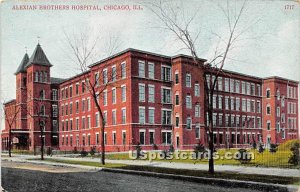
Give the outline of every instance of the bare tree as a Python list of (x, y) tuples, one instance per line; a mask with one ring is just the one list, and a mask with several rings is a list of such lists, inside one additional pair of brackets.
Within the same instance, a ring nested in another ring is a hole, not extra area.
[[(255, 22), (250, 22), (250, 25), (238, 30), (239, 25), (246, 8), (246, 0), (242, 2), (240, 8), (233, 11), (230, 10), (230, 5), (228, 0), (225, 6), (218, 4), (218, 6), (226, 18), (228, 26), (228, 34), (222, 36), (212, 31), (212, 35), (216, 36), (218, 40), (217, 46), (215, 48), (214, 55), (211, 60), (203, 63), (198, 55), (199, 53), (196, 47), (196, 43), (200, 36), (200, 31), (195, 33), (192, 29), (197, 14), (199, 12), (198, 8), (193, 15), (187, 16), (182, 10), (182, 7), (178, 8), (178, 6), (172, 6), (173, 2), (158, 0), (154, 2), (145, 1), (145, 6), (157, 17), (162, 24), (162, 28), (172, 33), (179, 42), (183, 43), (185, 49), (189, 51), (193, 58), (195, 64), (204, 71), (203, 75), (205, 95), (204, 109), (205, 109), (205, 120), (205, 131), (207, 134), (209, 153), (209, 173), (214, 173), (214, 163), (213, 154), (214, 150), (213, 135), (213, 131), (214, 127), (213, 122), (213, 94), (217, 91), (216, 86), (217, 80), (220, 74), (223, 74), (223, 68), (226, 62), (229, 58), (228, 55), (230, 51), (235, 48), (234, 45), (240, 38)], [(220, 46), (220, 42), (225, 45), (222, 49)], [(194, 24), (198, 26), (202, 24)], [(215, 78), (210, 78), (214, 75)]]
[[(104, 100), (105, 95), (107, 98), (107, 88), (112, 87), (119, 88), (115, 82), (118, 77), (122, 77), (124, 69), (115, 68), (110, 74), (105, 68), (109, 65), (108, 63), (96, 64), (92, 69), (88, 66), (93, 63), (97, 53), (96, 51), (96, 47), (99, 46), (100, 35), (92, 39), (87, 33), (80, 33), (79, 35), (75, 35), (71, 36), (65, 33), (66, 41), (69, 48), (71, 52), (71, 57), (74, 62), (79, 66), (82, 73), (85, 83), (83, 84), (88, 91), (92, 98), (92, 100), (96, 107), (100, 117), (101, 146), (101, 164), (105, 165), (105, 143), (104, 134), (105, 130), (106, 122), (102, 107), (102, 104), (100, 104), (100, 100)], [(119, 39), (116, 37), (109, 36), (108, 46), (104, 46), (109, 57), (110, 56), (117, 51), (120, 45)]]
[(3, 104), (3, 109), (5, 117), (5, 122), (7, 123), (8, 127), (8, 147), (9, 157), (11, 157), (12, 143), (12, 129), (15, 124), (16, 126), (16, 123), (17, 117), (19, 113), (21, 108), (19, 107), (14, 103), (14, 104), (6, 106), (7, 105)]

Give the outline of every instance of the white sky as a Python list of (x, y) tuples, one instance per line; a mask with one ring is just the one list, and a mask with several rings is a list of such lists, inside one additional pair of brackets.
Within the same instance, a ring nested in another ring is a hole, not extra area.
[[(180, 49), (184, 46), (175, 40), (171, 34), (158, 28), (158, 22), (151, 12), (145, 8), (141, 11), (73, 11), (69, 10), (59, 11), (55, 10), (51, 11), (29, 10), (18, 11), (12, 10), (13, 5), (31, 5), (60, 4), (69, 5), (74, 4), (97, 5), (101, 8), (105, 5), (129, 5), (138, 4), (140, 0), (121, 0), (117, 1), (91, 0), (81, 1), (77, 0), (51, 1), (46, 0), (34, 1), (25, 1), (5, 0), (1, 6), (1, 80), (1, 100), (7, 100), (15, 98), (15, 78), (14, 74), (25, 52), (26, 45), (30, 57), (37, 43), (37, 36), (41, 36), (40, 43), (48, 58), (53, 65), (51, 69), (51, 77), (70, 77), (77, 73), (75, 64), (70, 61), (66, 50), (67, 46), (64, 39), (64, 30), (68, 34), (76, 33), (84, 29), (92, 29), (91, 36), (95, 36), (99, 30), (102, 38), (100, 42), (104, 42), (108, 34), (116, 35), (122, 42), (120, 50), (130, 47), (171, 56), (180, 53), (186, 53)], [(283, 1), (279, 0), (271, 1), (254, 0), (247, 3), (247, 9), (241, 20), (240, 27), (246, 27), (250, 22), (260, 20), (241, 38), (245, 40), (240, 41), (229, 56), (235, 60), (228, 60), (225, 66), (226, 69), (232, 70), (261, 77), (265, 77), (274, 75), (300, 81), (300, 18), (299, 3), (292, 1)], [(186, 17), (198, 10), (198, 14), (192, 24), (191, 32), (201, 29), (200, 40), (197, 45), (199, 56), (206, 59), (210, 58), (217, 42), (215, 37), (211, 35), (211, 30), (225, 38), (228, 30), (227, 24), (223, 14), (217, 5), (226, 2), (222, 0), (209, 1), (201, 0), (190, 0), (188, 4), (181, 5)], [(230, 0), (230, 7), (240, 6), (241, 0)], [(284, 5), (294, 5), (293, 10), (286, 10)], [(99, 45), (99, 59), (105, 56)]]

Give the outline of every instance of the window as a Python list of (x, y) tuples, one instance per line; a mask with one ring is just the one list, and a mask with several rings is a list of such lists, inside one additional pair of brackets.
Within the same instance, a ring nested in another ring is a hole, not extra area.
[(65, 127), (67, 132), (68, 130), (68, 128), (69, 124), (67, 119), (65, 122)]
[(77, 96), (79, 93), (79, 83), (76, 83), (75, 88), (75, 92)]
[(195, 133), (196, 139), (200, 139), (200, 127), (198, 124), (195, 129)]
[(200, 110), (200, 104), (196, 104), (195, 107), (195, 117), (200, 117), (200, 113), (201, 115)]
[(167, 88), (162, 88), (162, 96), (161, 94), (162, 98), (162, 103), (171, 103), (171, 89)]
[(112, 141), (113, 145), (116, 145), (116, 132), (113, 132), (112, 135)]
[(73, 128), (73, 119), (70, 119), (70, 129), (72, 132)]
[(191, 74), (190, 73), (186, 73), (186, 82), (185, 80), (186, 87), (191, 87)]
[(121, 77), (122, 79), (126, 78), (126, 63), (124, 62), (122, 63), (121, 64)]
[(52, 122), (53, 130), (52, 128), (53, 132), (57, 132), (58, 130), (57, 120), (53, 120)]
[(213, 97), (213, 108), (216, 109), (217, 107), (217, 96), (215, 94)]
[(281, 122), (284, 123), (285, 123), (285, 113), (282, 113), (281, 116)]
[(58, 99), (57, 89), (52, 89), (52, 100), (57, 101)]
[(235, 91), (236, 93), (240, 93), (240, 81), (239, 80), (235, 80)]
[(223, 125), (223, 114), (219, 114), (218, 119), (219, 126), (222, 127)]
[(172, 143), (172, 132), (170, 131), (162, 131), (162, 144), (169, 145)]
[(122, 98), (122, 102), (125, 102), (126, 100), (126, 85), (122, 85), (121, 88), (121, 90), (122, 94), (121, 92), (122, 96), (121, 94)]
[(186, 108), (192, 109), (190, 108), (192, 108), (192, 104), (191, 97), (192, 96), (188, 95), (186, 97)]
[(276, 109), (276, 116), (279, 117), (280, 117), (280, 109), (279, 105)]
[(104, 111), (103, 114), (104, 123), (107, 124), (107, 111)]
[(89, 129), (91, 126), (91, 119), (89, 115), (87, 118), (87, 128)]
[(150, 108), (149, 106), (148, 113), (148, 123), (150, 124), (154, 124), (155, 120), (155, 109), (154, 108)]
[(162, 112), (162, 124), (165, 125), (171, 125), (172, 122), (171, 121), (172, 111), (170, 110), (163, 109)]
[(175, 127), (179, 127), (179, 123), (180, 121), (178, 114), (176, 114), (175, 121)]
[(251, 112), (255, 112), (255, 101), (253, 99), (251, 102)]
[(267, 130), (270, 130), (271, 128), (271, 122), (269, 121), (267, 121)]
[(103, 75), (103, 84), (107, 84), (108, 82), (107, 69), (104, 69), (103, 72), (102, 77)]
[(175, 96), (175, 105), (179, 105), (179, 97), (178, 92)]
[(261, 113), (261, 106), (260, 101), (257, 101), (257, 113)]
[(85, 99), (83, 99), (82, 102), (82, 111), (85, 111)]
[(99, 133), (96, 133), (95, 135), (95, 139), (96, 141), (95, 140), (96, 145), (99, 145)]
[(94, 76), (95, 86), (99, 86), (99, 72), (96, 72)]
[(247, 112), (250, 112), (251, 109), (249, 108), (251, 108), (251, 104), (250, 99), (247, 99)]
[(225, 91), (228, 92), (229, 92), (229, 79), (227, 78), (225, 78)]
[(86, 122), (85, 121), (85, 117), (82, 117), (82, 129), (85, 129)]
[(116, 125), (116, 110), (112, 110), (112, 125)]
[(218, 90), (221, 91), (223, 90), (223, 86), (222, 77), (218, 77)]
[(144, 130), (140, 130), (139, 133), (139, 141), (140, 145), (145, 145), (145, 131)]
[(155, 140), (154, 141), (155, 137), (155, 132), (152, 130), (150, 130), (149, 133), (149, 142), (152, 146), (154, 144)]
[(280, 122), (278, 120), (276, 123), (276, 129), (277, 133), (280, 133)]
[(139, 123), (141, 124), (145, 124), (145, 107), (139, 107)]
[(175, 84), (178, 84), (179, 82), (179, 75), (177, 70), (175, 73)]
[(86, 92), (85, 91), (85, 84), (83, 80), (81, 84), (82, 89), (82, 93)]
[(112, 104), (116, 104), (116, 88), (112, 88)]
[(282, 130), (282, 139), (285, 139), (286, 137), (286, 133), (284, 127)]
[(148, 77), (152, 79), (154, 79), (154, 71), (155, 73), (154, 67), (154, 63), (150, 63), (149, 61), (148, 66)]
[(285, 105), (285, 96), (282, 96), (281, 101), (281, 106), (284, 107)]
[(186, 122), (186, 127), (187, 129), (191, 129), (192, 127), (192, 121), (191, 117), (187, 117)]
[(234, 106), (235, 100), (232, 96), (230, 99), (230, 107), (231, 105), (230, 109), (233, 110), (234, 110)]
[(269, 115), (271, 114), (271, 109), (270, 105), (267, 105), (266, 110), (266, 114)]
[(45, 106), (43, 105), (41, 105), (40, 109), (40, 113), (39, 114), (43, 116), (45, 115)]
[(122, 131), (122, 144), (125, 145), (126, 145), (126, 131)]
[(229, 110), (229, 97), (227, 95), (225, 98), (225, 109), (228, 110)]
[(99, 112), (95, 113), (95, 127), (99, 127), (100, 119)]
[(235, 85), (234, 83), (234, 79), (230, 79), (230, 92), (233, 93), (234, 91), (234, 86), (235, 88), (234, 84)]
[(246, 112), (246, 99), (242, 99), (242, 111), (245, 112)]
[(138, 61), (139, 66), (138, 64), (139, 68), (139, 77), (145, 77), (145, 62), (143, 61)]
[(104, 136), (104, 144), (107, 145), (107, 133), (105, 131)]
[(116, 67), (117, 66), (113, 66), (112, 69), (112, 82), (116, 81), (117, 76)]
[(221, 109), (223, 108), (222, 103), (222, 96), (218, 96), (218, 108)]
[(44, 81), (43, 76), (43, 72), (41, 70), (40, 75), (39, 82), (43, 82)]
[(270, 89), (267, 89), (266, 92), (266, 97), (269, 98), (270, 98)]
[(240, 98), (236, 98), (236, 111), (240, 111)]
[(194, 89), (194, 95), (198, 97), (199, 95), (200, 97), (200, 88), (199, 84), (195, 84)]
[(166, 66), (162, 66), (161, 71), (161, 80), (166, 81), (171, 81), (171, 67)]
[(257, 86), (257, 96), (261, 96), (261, 87), (258, 83)]
[(244, 81), (241, 82), (242, 86), (242, 94), (246, 94), (246, 85)]
[(79, 118), (76, 118), (76, 130), (79, 130)]
[(57, 117), (58, 113), (58, 109), (57, 105), (52, 105), (52, 115), (53, 117)]
[(126, 122), (126, 108), (122, 108), (122, 124), (125, 124)]
[(154, 103), (155, 101), (155, 86), (153, 85), (148, 85), (148, 102)]
[(250, 83), (248, 81), (246, 84), (246, 94), (249, 95), (250, 95), (250, 91), (251, 93), (250, 88)]
[(41, 90), (40, 93), (40, 99), (45, 99), (45, 90)]
[(139, 100), (140, 102), (144, 102), (145, 100), (145, 84), (140, 84), (139, 82)]
[(35, 82), (38, 82), (39, 80), (39, 72), (35, 72)]
[(106, 106), (107, 104), (107, 90), (104, 90), (103, 93), (103, 105)]

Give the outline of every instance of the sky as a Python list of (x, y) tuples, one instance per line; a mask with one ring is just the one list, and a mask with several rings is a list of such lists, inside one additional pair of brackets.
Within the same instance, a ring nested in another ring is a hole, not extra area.
[[(54, 65), (51, 69), (51, 77), (67, 78), (79, 73), (77, 65), (70, 58), (70, 50), (66, 42), (66, 35), (76, 34), (84, 32), (92, 39), (100, 36), (96, 59), (102, 59), (107, 55), (105, 48), (108, 37), (116, 37), (120, 45), (118, 52), (129, 47), (171, 56), (181, 53), (188, 54), (183, 44), (176, 40), (173, 34), (166, 30), (162, 29), (162, 25), (157, 18), (145, 5), (141, 0), (117, 0), (113, 1), (99, 0), (87, 0), (83, 1), (75, 0), (65, 0), (61, 1), (55, 0), (4, 0), (1, 5), (1, 100), (7, 100), (15, 98), (15, 78), (14, 74), (26, 51), (30, 56), (39, 41), (49, 60)], [(245, 11), (242, 16), (238, 26), (238, 32), (247, 28), (230, 53), (224, 68), (231, 70), (261, 77), (278, 76), (300, 81), (300, 4), (294, 1), (274, 0), (253, 0), (247, 2)], [(192, 36), (200, 33), (196, 46), (199, 57), (210, 60), (217, 45), (221, 48), (225, 46), (216, 34), (224, 39), (228, 38), (228, 23), (220, 7), (227, 7), (226, 1), (220, 0), (209, 1), (205, 0), (190, 0), (188, 4), (181, 1), (164, 6), (164, 10), (168, 11), (171, 7), (179, 11), (181, 16), (187, 20), (196, 12), (197, 13), (189, 28)], [(77, 5), (93, 5), (99, 7), (103, 10), (90, 10), (86, 11), (74, 10), (14, 10), (12, 8), (20, 5)], [(142, 2), (143, 10), (104, 10), (104, 6), (111, 5), (137, 5)], [(230, 0), (229, 5), (230, 14), (238, 10), (244, 1), (240, 0)]]

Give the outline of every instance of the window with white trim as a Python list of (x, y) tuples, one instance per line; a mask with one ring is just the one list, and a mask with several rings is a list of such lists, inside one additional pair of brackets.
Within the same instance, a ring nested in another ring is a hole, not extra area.
[(171, 67), (167, 66), (162, 66), (161, 69), (161, 80), (166, 81), (171, 81)]
[(194, 87), (194, 95), (197, 97), (201, 96), (200, 95), (200, 85), (199, 84), (195, 84)]
[(172, 121), (171, 123), (172, 110), (166, 109), (162, 109), (162, 124), (165, 125), (171, 125)]
[(121, 98), (122, 96), (121, 100), (122, 98), (122, 102), (126, 102), (126, 85), (122, 85), (121, 88)]
[(191, 109), (192, 107), (192, 102), (191, 97), (192, 96), (188, 95), (186, 97), (186, 108), (187, 108)]
[(141, 124), (145, 124), (145, 107), (139, 107), (139, 123)]
[(144, 102), (145, 100), (145, 84), (143, 84), (139, 83), (139, 100), (140, 102)]
[(155, 70), (154, 69), (154, 63), (150, 62), (148, 62), (148, 76), (150, 79), (154, 79)]
[(125, 124), (126, 122), (126, 108), (122, 108), (122, 124)]
[(153, 103), (155, 102), (155, 85), (150, 85), (149, 83), (148, 88), (148, 102)]
[(139, 77), (145, 77), (145, 61), (138, 61), (139, 71)]
[(190, 73), (186, 73), (185, 83), (186, 87), (191, 87), (191, 74)]
[(150, 108), (149, 106), (148, 113), (148, 123), (150, 124), (154, 124), (155, 122), (155, 109), (154, 108)]

